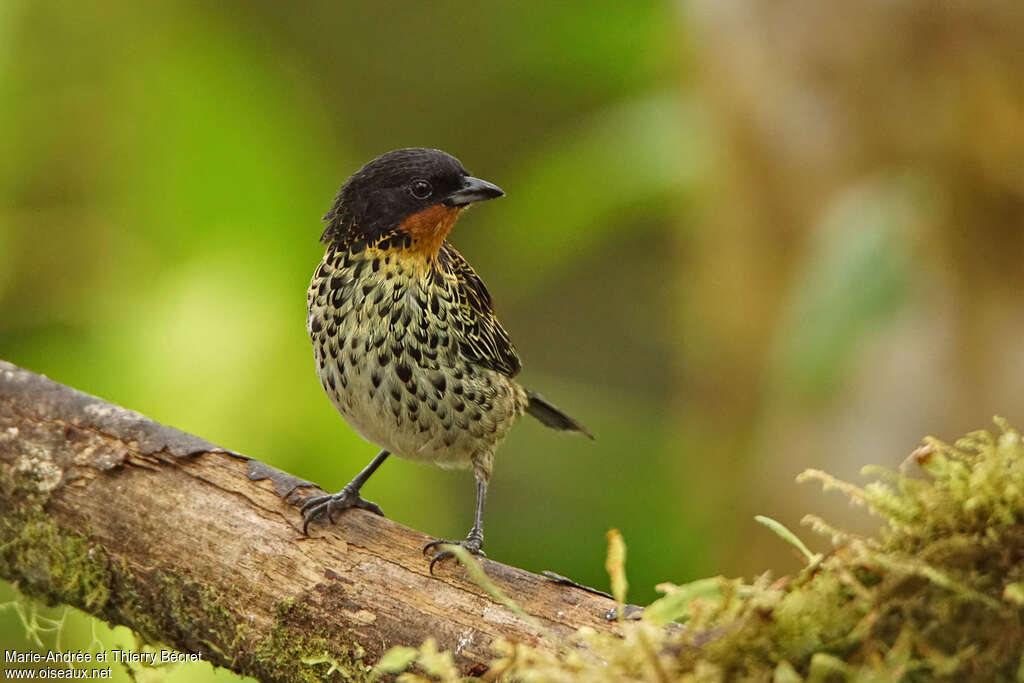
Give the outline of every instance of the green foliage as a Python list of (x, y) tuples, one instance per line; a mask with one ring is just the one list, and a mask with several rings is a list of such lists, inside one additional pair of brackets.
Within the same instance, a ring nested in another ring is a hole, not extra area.
[(913, 250), (933, 211), (926, 188), (918, 177), (883, 177), (854, 186), (832, 200), (811, 237), (807, 258), (795, 279), (789, 308), (782, 322), (785, 332), (776, 370), (778, 382), (794, 386), (812, 398), (826, 397), (847, 374), (850, 360), (867, 336), (895, 314), (908, 297), (912, 281)]
[[(840, 491), (884, 520), (880, 533), (873, 538), (834, 528), (815, 516), (807, 516), (805, 523), (833, 540), (834, 550), (826, 555), (811, 554), (793, 533), (772, 520), (760, 520), (788, 542), (804, 549), (810, 563), (800, 573), (773, 581), (766, 573), (749, 583), (717, 576), (680, 586), (658, 586), (665, 595), (647, 607), (640, 621), (622, 623), (614, 634), (582, 629), (568, 641), (555, 643), (554, 653), (514, 643), (500, 643), (488, 679), (522, 681), (764, 681), (832, 681), (1017, 680), (1024, 661), (1024, 493), (1024, 446), (1020, 434), (999, 421), (999, 433), (975, 432), (951, 446), (929, 438), (897, 472), (876, 467), (864, 468), (875, 479), (863, 489), (812, 469), (799, 477)], [(407, 674), (407, 680), (453, 680), (449, 674), (423, 665), (440, 657), (431, 641), (423, 650), (393, 651), (386, 660), (392, 673), (416, 662), (426, 676)], [(609, 570), (614, 574), (623, 568), (624, 549), (617, 534), (609, 534)], [(923, 477), (907, 473), (912, 463), (920, 467)]]

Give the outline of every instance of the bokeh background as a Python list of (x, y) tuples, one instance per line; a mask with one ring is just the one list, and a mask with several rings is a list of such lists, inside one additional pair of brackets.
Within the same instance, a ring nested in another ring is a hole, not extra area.
[[(604, 532), (617, 526), (628, 541), (632, 601), (649, 602), (657, 582), (795, 570), (801, 560), (751, 516), (765, 513), (797, 529), (805, 511), (866, 530), (873, 522), (793, 477), (807, 466), (855, 479), (864, 463), (898, 464), (927, 433), (950, 440), (1003, 414), (1020, 426), (1024, 399), (1024, 270), (1024, 6), (1017, 0), (820, 2), (816, 0), (694, 0), (690, 2), (470, 3), (103, 2), (93, 3), (0, 1), (0, 357), (337, 490), (376, 453), (339, 419), (317, 383), (304, 326), (306, 285), (322, 253), (320, 220), (342, 181), (362, 163), (393, 147), (433, 145), (457, 155), (471, 172), (502, 185), (508, 198), (479, 207), (461, 220), (451, 239), (484, 277), (525, 364), (521, 379), (594, 429), (597, 442), (558, 435), (524, 419), (498, 455), (486, 519), (488, 555), (536, 571), (547, 568), (603, 588)], [(471, 476), (394, 460), (364, 490), (395, 520), (436, 535), (459, 538), (469, 526), (473, 500)], [(131, 634), (51, 609), (63, 622), (61, 646), (133, 645)], [(0, 584), (0, 645), (33, 647), (19, 616), (13, 588)], [(141, 679), (232, 679), (199, 665), (138, 673)]]

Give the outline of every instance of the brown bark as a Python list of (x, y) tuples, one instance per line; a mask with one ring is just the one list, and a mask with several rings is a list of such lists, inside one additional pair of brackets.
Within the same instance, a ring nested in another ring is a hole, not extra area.
[[(208, 661), (266, 681), (321, 679), (332, 663), (356, 680), (362, 679), (384, 651), (395, 645), (418, 645), (430, 636), (454, 654), (463, 671), (482, 672), (498, 637), (552, 649), (536, 628), (490, 598), (455, 563), (445, 562), (432, 577), (422, 550), (429, 537), (362, 510), (346, 511), (334, 526), (313, 526), (312, 537), (304, 537), (296, 503), (321, 491), (309, 483), (0, 360), (0, 575), (28, 594), (56, 603), (70, 604), (107, 621), (128, 626), (147, 639), (201, 655)], [(605, 630), (612, 601), (494, 561), (481, 560), (487, 575), (541, 625), (561, 637), (584, 625)]]

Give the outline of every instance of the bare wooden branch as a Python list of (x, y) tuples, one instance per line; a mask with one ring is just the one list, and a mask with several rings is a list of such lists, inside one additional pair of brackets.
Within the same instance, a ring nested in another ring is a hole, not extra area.
[[(468, 578), (464, 569), (448, 562), (431, 577), (422, 549), (429, 537), (362, 510), (346, 511), (335, 526), (317, 526), (314, 537), (304, 537), (295, 503), (321, 490), (301, 480), (0, 360), (0, 575), (27, 593), (53, 603), (70, 604), (114, 624), (124, 624), (145, 637), (264, 681), (320, 680), (332, 664), (356, 681), (363, 678), (385, 650), (395, 645), (420, 645), (428, 636), (456, 654), (456, 662), (465, 672), (482, 673), (498, 637), (548, 648), (537, 627), (498, 604)], [(483, 559), (486, 574), (543, 627), (562, 637), (583, 626), (607, 630), (611, 600), (499, 563)]]

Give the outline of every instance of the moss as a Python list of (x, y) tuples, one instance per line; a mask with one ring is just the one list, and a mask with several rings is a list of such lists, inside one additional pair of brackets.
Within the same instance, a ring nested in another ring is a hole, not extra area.
[(337, 678), (349, 681), (371, 681), (379, 678), (363, 660), (365, 652), (358, 644), (349, 649), (339, 648), (328, 636), (335, 632), (326, 625), (318, 625), (318, 618), (306, 609), (302, 601), (287, 599), (279, 603), (275, 611), (275, 621), (269, 637), (256, 645), (254, 658), (258, 663), (258, 675), (264, 679), (295, 681), (301, 683), (327, 680), (336, 672), (343, 672)]
[(102, 548), (91, 543), (83, 535), (62, 531), (43, 511), (38, 490), (24, 483), (15, 471), (9, 470), (0, 473), (5, 491), (26, 494), (11, 496), (16, 501), (13, 509), (6, 512), (0, 524), (0, 577), (16, 582), (21, 591), (48, 604), (70, 604), (91, 612), (101, 611), (111, 597), (112, 574), (108, 559)]
[(269, 680), (318, 681), (336, 677), (354, 681), (379, 679), (363, 661), (365, 653), (357, 644), (344, 650), (331, 643), (332, 625), (315, 626), (315, 619), (302, 602), (287, 600), (278, 605), (269, 638), (255, 638), (244, 619), (232, 610), (231, 598), (183, 573), (158, 570), (144, 578), (137, 576), (138, 569), (110, 559), (101, 547), (92, 543), (83, 535), (60, 529), (42, 508), (54, 487), (52, 473), (43, 461), (26, 459), (22, 464), (0, 468), (0, 489), (13, 504), (0, 521), (0, 577), (15, 581), (24, 594), (50, 605), (67, 603), (103, 619), (131, 627), (144, 643), (155, 645), (166, 641), (183, 650), (203, 652), (208, 661)]
[(118, 584), (116, 603), (108, 613), (112, 620), (130, 626), (146, 643), (155, 644), (161, 641), (172, 643), (181, 650), (202, 652), (210, 662), (225, 666), (232, 666), (236, 663), (225, 653), (232, 652), (248, 635), (244, 621), (229, 609), (230, 598), (186, 575), (165, 571), (158, 572), (149, 580), (143, 582), (135, 581), (127, 567), (122, 567), (117, 576), (123, 579)]
[(110, 604), (116, 582), (116, 571), (102, 547), (89, 541), (87, 536), (61, 529), (42, 508), (61, 481), (61, 470), (42, 454), (28, 453), (23, 455), (16, 463), (0, 466), (0, 487), (11, 506), (0, 521), (0, 577), (14, 582), (23, 593), (48, 605), (63, 604), (73, 605), (93, 614), (103, 613)]
[[(155, 644), (159, 638), (211, 654), (210, 659), (216, 661), (224, 643), (230, 645), (244, 637), (244, 628), (227, 607), (227, 600), (208, 587), (186, 577), (164, 572), (157, 575), (152, 585), (137, 580), (126, 564), (111, 561), (102, 547), (89, 541), (85, 535), (61, 529), (42, 509), (53, 487), (48, 485), (47, 469), (37, 466), (19, 465), (0, 469), (0, 487), (13, 504), (0, 521), (0, 577), (14, 581), (21, 592), (48, 605), (66, 604), (113, 622), (128, 625), (146, 641)], [(221, 654), (219, 663), (230, 664)]]
[[(813, 470), (800, 477), (840, 491), (884, 520), (878, 535), (869, 538), (837, 529), (810, 515), (804, 522), (833, 541), (834, 550), (826, 556), (813, 555), (787, 530), (768, 520), (781, 536), (803, 549), (809, 564), (799, 575), (775, 580), (766, 574), (749, 583), (738, 579), (706, 579), (684, 586), (664, 586), (666, 595), (648, 608), (642, 621), (622, 623), (619, 635), (582, 631), (570, 640), (553, 644), (556, 654), (510, 643), (498, 643), (500, 657), (493, 663), (488, 679), (531, 681), (841, 681), (1021, 680), (1024, 673), (1024, 445), (1018, 433), (999, 421), (999, 433), (976, 432), (950, 446), (931, 439), (899, 471), (865, 468), (874, 480), (862, 489)], [(428, 649), (418, 653), (398, 652), (388, 660), (418, 666), (427, 676), (405, 674), (405, 680), (455, 680), (450, 673), (429, 672), (423, 665)], [(684, 623), (684, 628), (665, 628), (673, 620)]]

